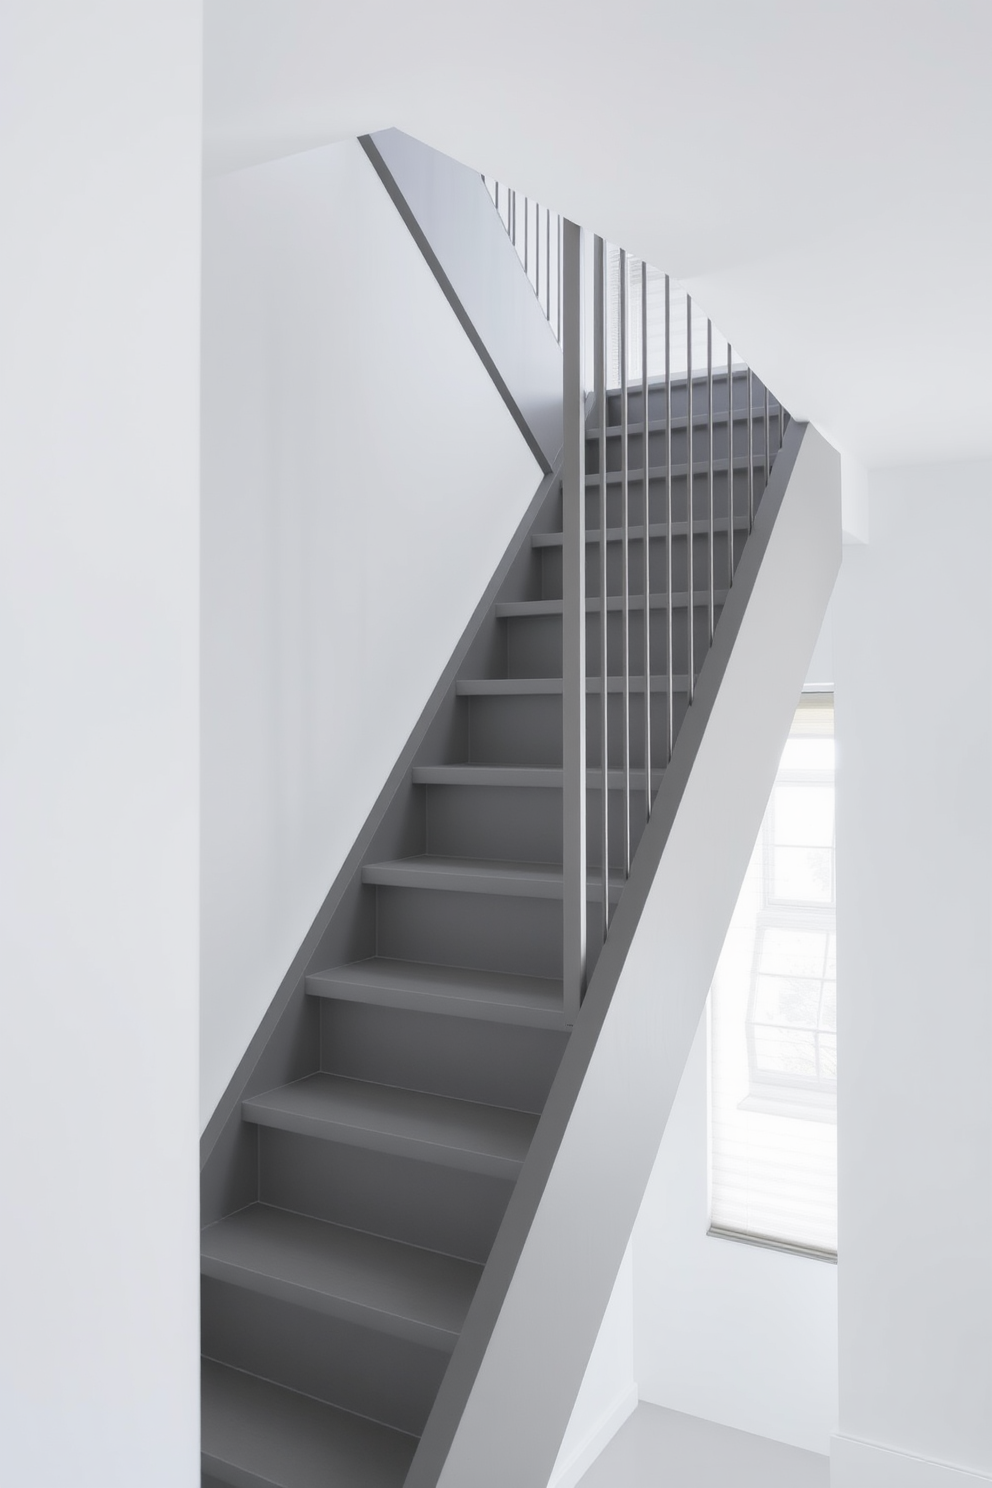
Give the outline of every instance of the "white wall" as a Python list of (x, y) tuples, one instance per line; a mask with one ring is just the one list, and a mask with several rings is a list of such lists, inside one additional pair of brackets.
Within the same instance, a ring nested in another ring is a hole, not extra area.
[(701, 1022), (634, 1232), (635, 1375), (642, 1400), (824, 1454), (837, 1420), (837, 1268), (827, 1263), (706, 1235), (709, 1223), (707, 1181), (707, 1046), (705, 1017)]
[(346, 142), (209, 181), (204, 206), (203, 459), (203, 722), (201, 1122), (210, 1116), (362, 824), (539, 482), (538, 468), (397, 212), (357, 143)]
[(838, 972), (845, 991), (840, 1005), (839, 1142), (840, 1172), (840, 1433), (834, 1452), (834, 1488), (962, 1484), (961, 1478), (924, 1464), (948, 1464), (992, 1477), (992, 936), (992, 653), (990, 643), (988, 555), (992, 548), (992, 463), (877, 472), (871, 481), (871, 545), (846, 555), (836, 629), (838, 780)]
[(4, 142), (3, 232), (0, 236), (0, 448), (3, 452), (0, 600), (0, 874), (4, 910), (0, 930), (0, 1119), (6, 1140), (0, 1198), (0, 1481), (22, 1488), (194, 1487), (199, 1481), (198, 1404), (197, 988), (198, 336), (200, 177), (200, 6), (192, 0), (149, 6), (109, 0), (61, 4), (4, 6), (0, 20), (0, 137)]
[[(827, 1453), (837, 1418), (837, 1268), (827, 1263), (707, 1235), (709, 1212), (707, 1173), (708, 1083), (706, 1021), (703, 1016), (634, 1231), (635, 1374), (641, 1399), (820, 1453)], [(838, 595), (836, 589), (807, 670), (807, 686), (830, 686), (834, 678), (833, 634)]]
[(632, 1250), (628, 1247), (614, 1286), (549, 1482), (549, 1488), (573, 1488), (637, 1405), (638, 1393), (634, 1372), (634, 1299)]

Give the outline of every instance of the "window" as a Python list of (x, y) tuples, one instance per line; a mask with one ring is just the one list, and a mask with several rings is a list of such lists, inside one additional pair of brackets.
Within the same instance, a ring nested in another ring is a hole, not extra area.
[(798, 708), (711, 990), (709, 1007), (711, 1233), (783, 1246), (822, 1256), (836, 1255), (836, 948), (834, 862), (834, 744), (832, 695), (807, 694)]

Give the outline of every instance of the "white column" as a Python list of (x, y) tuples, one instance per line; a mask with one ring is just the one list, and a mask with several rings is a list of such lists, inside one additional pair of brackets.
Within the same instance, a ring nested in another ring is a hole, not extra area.
[(198, 1483), (197, 996), (198, 882), (198, 334), (201, 14), (196, 0), (136, 5), (123, 0), (52, 4), (5, 6), (0, 24), (0, 135), (5, 153), (0, 244), (0, 523), (0, 983), (0, 1117), (5, 1147), (0, 1195), (0, 1479), (17, 1487), (191, 1488)]

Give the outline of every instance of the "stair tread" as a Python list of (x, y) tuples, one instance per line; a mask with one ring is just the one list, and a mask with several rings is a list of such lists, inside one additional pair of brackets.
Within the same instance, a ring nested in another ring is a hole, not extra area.
[[(495, 611), (497, 618), (513, 618), (548, 615), (552, 617), (563, 613), (563, 599), (542, 599), (538, 600), (497, 602)], [(689, 602), (688, 591), (672, 591), (672, 608), (685, 608)], [(663, 610), (667, 608), (668, 595), (654, 593), (650, 595), (650, 609)], [(631, 594), (628, 600), (628, 608), (632, 611), (644, 612), (644, 597), (640, 594)], [(607, 594), (607, 611), (622, 611), (623, 601), (622, 596)], [(709, 598), (708, 590), (704, 588), (693, 591), (693, 606), (707, 605)], [(601, 613), (601, 603), (597, 596), (586, 600), (585, 607), (587, 613)], [(714, 589), (714, 604), (721, 608), (727, 597), (727, 589)]]
[(476, 1264), (263, 1204), (255, 1204), (203, 1229), (201, 1237), (201, 1264), (204, 1274), (263, 1293), (314, 1306), (322, 1312), (355, 1320), (401, 1337), (410, 1338), (453, 1349), (483, 1268)]
[[(423, 854), (414, 856), (365, 865), (362, 872), (363, 882), (392, 886), (424, 887), (465, 892), (481, 892), (523, 897), (561, 899), (563, 894), (563, 875), (561, 864), (508, 860), (462, 858)], [(602, 898), (602, 875), (593, 869), (589, 876), (588, 898)], [(622, 875), (611, 870), (610, 879), (610, 901), (618, 900), (623, 886)]]
[[(750, 468), (763, 471), (764, 465), (764, 452), (755, 452), (751, 461), (746, 455), (735, 455), (733, 459), (733, 471), (746, 471)], [(665, 481), (667, 474), (666, 466), (648, 466), (648, 478), (652, 481)], [(711, 467), (708, 459), (693, 459), (693, 475), (707, 473)], [(671, 471), (673, 477), (688, 474), (688, 461), (672, 462)], [(714, 473), (726, 472), (729, 464), (727, 457), (718, 457), (711, 462)], [(600, 473), (586, 474), (585, 484), (587, 489), (597, 489), (601, 482)], [(605, 480), (608, 485), (621, 484), (622, 471), (607, 471)], [(628, 481), (639, 481), (643, 479), (643, 467), (627, 469)]]
[(307, 976), (306, 986), (311, 995), (365, 1000), (395, 1007), (405, 1007), (556, 1028), (565, 1028), (562, 985), (559, 980), (481, 971), (376, 957)]
[[(443, 765), (415, 766), (412, 773), (413, 784), (435, 785), (531, 788), (563, 788), (563, 771), (559, 768), (527, 766), (497, 766), (460, 763)], [(594, 766), (587, 770), (587, 788), (601, 789), (602, 772)], [(623, 771), (611, 768), (608, 773), (610, 789), (620, 789), (623, 785)], [(644, 790), (644, 769), (634, 768), (630, 772), (633, 789)], [(665, 774), (662, 769), (653, 769), (652, 774), (652, 785), (656, 790)]]
[[(533, 548), (561, 547), (564, 535), (558, 531), (534, 534), (531, 539)], [(695, 518), (693, 522), (693, 535), (709, 535), (709, 518)], [(649, 537), (663, 539), (667, 536), (667, 523), (649, 523)], [(688, 534), (688, 520), (672, 520), (672, 537), (683, 537)], [(587, 527), (585, 540), (587, 544), (599, 545), (601, 533), (598, 525), (594, 527)], [(628, 527), (628, 535), (631, 540), (643, 542), (644, 528), (642, 523)], [(620, 526), (607, 527), (607, 542), (618, 542), (622, 540), (623, 530)], [(714, 517), (714, 532), (720, 534), (727, 532), (729, 524), (727, 517)], [(734, 530), (746, 532), (749, 524), (747, 516), (734, 516)]]
[[(460, 679), (456, 684), (456, 694), (462, 696), (560, 695), (562, 691), (562, 678), (511, 677), (501, 678)], [(662, 693), (668, 691), (668, 678), (664, 675), (653, 675), (650, 680), (651, 691)], [(587, 692), (602, 694), (601, 678), (593, 676), (586, 679)], [(644, 693), (644, 678), (631, 676), (629, 685), (631, 693)], [(674, 674), (675, 691), (686, 691), (688, 686), (688, 675)], [(622, 678), (610, 676), (608, 680), (608, 693), (622, 692)]]
[(361, 1484), (363, 1488), (401, 1488), (418, 1442), (415, 1437), (207, 1359), (202, 1365), (202, 1470), (241, 1488), (327, 1488), (328, 1483)]
[(524, 1160), (538, 1119), (533, 1114), (319, 1072), (242, 1102), (245, 1119), (307, 1135), (316, 1135), (382, 1151), (405, 1154), (480, 1171), (515, 1175)]

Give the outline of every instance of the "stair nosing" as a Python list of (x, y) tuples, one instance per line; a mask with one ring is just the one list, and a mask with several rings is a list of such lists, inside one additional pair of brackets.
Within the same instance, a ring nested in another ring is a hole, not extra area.
[[(566, 1024), (561, 981), (549, 978), (523, 977), (401, 961), (390, 962), (389, 958), (374, 957), (309, 974), (305, 984), (308, 995), (388, 1007), (520, 1026), (565, 1030)], [(422, 964), (425, 974), (418, 978), (407, 969)], [(473, 976), (479, 985), (472, 986)]]
[[(443, 857), (424, 853), (409, 857), (364, 864), (362, 871), (363, 882), (387, 887), (421, 887), (443, 892), (465, 892), (498, 896), (560, 900), (563, 896), (563, 872), (560, 864), (541, 864), (510, 860)], [(586, 898), (591, 902), (602, 902), (602, 874), (589, 873)], [(623, 887), (623, 878), (614, 870), (610, 870), (609, 885), (611, 904), (618, 900)]]

